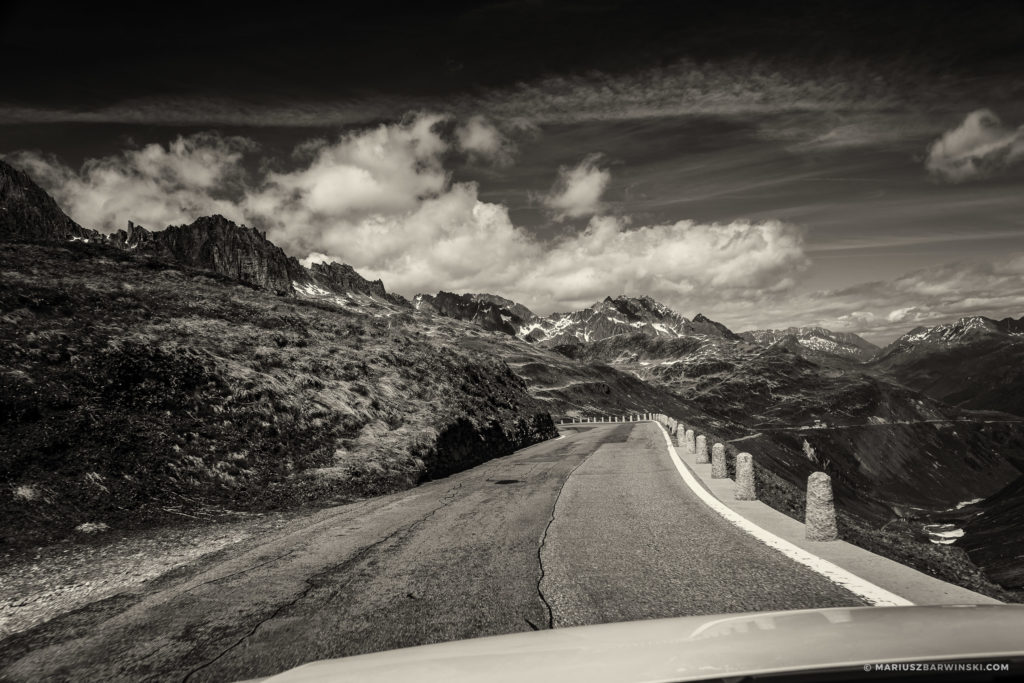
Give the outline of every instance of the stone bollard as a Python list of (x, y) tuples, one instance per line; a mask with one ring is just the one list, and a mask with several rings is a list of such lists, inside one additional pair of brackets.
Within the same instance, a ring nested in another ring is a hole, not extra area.
[(681, 448), (684, 448), (686, 444), (685, 433), (685, 428), (681, 426), (676, 429), (676, 445)]
[(838, 532), (837, 528), (833, 495), (830, 476), (823, 472), (815, 472), (809, 476), (807, 489), (805, 523), (805, 535), (808, 540), (819, 541), (833, 541), (838, 539)]
[(712, 467), (711, 477), (714, 479), (724, 479), (728, 477), (727, 472), (725, 449), (724, 444), (717, 443), (713, 445), (711, 461)]
[(753, 471), (753, 459), (751, 454), (747, 453), (739, 453), (736, 458), (736, 467), (735, 492), (734, 496), (736, 500), (747, 501), (757, 500), (756, 488)]
[(691, 429), (687, 429), (685, 434), (686, 442), (686, 450), (687, 454), (691, 455), (695, 454), (696, 450), (695, 441), (695, 432)]
[(706, 464), (710, 462), (707, 445), (707, 441), (705, 435), (696, 435), (695, 452), (695, 462), (699, 464)]

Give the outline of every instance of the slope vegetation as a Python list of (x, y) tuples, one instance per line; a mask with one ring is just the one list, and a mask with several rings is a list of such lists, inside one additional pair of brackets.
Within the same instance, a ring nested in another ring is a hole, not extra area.
[(341, 500), (398, 490), (506, 453), (556, 434), (546, 405), (530, 396), (525, 383), (500, 360), (453, 342), (450, 335), (434, 335), (410, 309), (365, 295), (357, 305), (279, 296), (246, 284), (150, 256), (79, 241), (55, 245), (0, 243), (0, 404), (0, 476), (6, 494), (0, 498), (3, 539), (9, 544), (35, 542), (65, 534), (83, 524), (129, 525), (180, 516), (203, 517), (224, 509), (264, 509), (310, 501)]

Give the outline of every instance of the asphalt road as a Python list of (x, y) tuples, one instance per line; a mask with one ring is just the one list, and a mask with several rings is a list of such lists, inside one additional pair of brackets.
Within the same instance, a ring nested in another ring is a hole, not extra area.
[(673, 468), (656, 424), (581, 425), (565, 430), (565, 436), (400, 494), (325, 510), (298, 521), (244, 552), (226, 553), (122, 595), (103, 600), (0, 642), (0, 680), (236, 680), (273, 674), (307, 661), (465, 638), (563, 626), (684, 615), (863, 604), (857, 597), (754, 540), (722, 520), (694, 497)]

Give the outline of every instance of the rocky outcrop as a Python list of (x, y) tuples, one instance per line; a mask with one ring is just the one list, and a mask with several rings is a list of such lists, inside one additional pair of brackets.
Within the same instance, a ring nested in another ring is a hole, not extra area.
[(518, 333), (521, 327), (529, 323), (534, 316), (526, 307), (494, 295), (480, 294), (457, 294), (441, 291), (435, 296), (420, 294), (415, 297), (415, 307), (420, 310), (427, 310), (443, 316), (472, 322), (487, 330), (501, 332), (514, 336)]
[(343, 294), (352, 292), (380, 298), (400, 306), (411, 307), (410, 303), (402, 296), (387, 292), (382, 281), (378, 279), (371, 281), (361, 276), (351, 265), (334, 262), (327, 263), (322, 262), (313, 264), (309, 270), (303, 268), (303, 273), (293, 276), (293, 282), (300, 283), (310, 283), (337, 294)]
[(238, 225), (220, 215), (199, 218), (190, 225), (171, 226), (159, 232), (135, 231), (127, 240), (134, 245), (134, 249), (151, 252), (159, 256), (194, 268), (206, 270), (279, 294), (293, 293), (290, 276), (289, 258), (282, 250), (267, 239), (265, 234), (256, 229)]
[(100, 241), (104, 238), (96, 231), (85, 229), (67, 216), (59, 207), (56, 202), (25, 173), (0, 160), (0, 239), (23, 241), (67, 241), (71, 240)]

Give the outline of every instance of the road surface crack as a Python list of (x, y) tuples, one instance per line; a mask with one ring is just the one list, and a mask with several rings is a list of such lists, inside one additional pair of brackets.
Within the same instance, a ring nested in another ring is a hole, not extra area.
[[(395, 538), (409, 533), (421, 525), (454, 500), (458, 490), (463, 486), (461, 482), (447, 491), (439, 500), (439, 504), (420, 518), (408, 525), (399, 528), (377, 541), (362, 548), (341, 562), (330, 566), (304, 579), (306, 586), (296, 597), (280, 605), (268, 616), (260, 620), (246, 633), (214, 657), (189, 671), (182, 679), (182, 683), (187, 683), (195, 675), (223, 658), (253, 636), (265, 624), (275, 619), (284, 611), (294, 606), (309, 595), (317, 584), (317, 579), (358, 564), (377, 548)], [(341, 587), (347, 586), (351, 580)]]
[(294, 549), (279, 555), (275, 556), (253, 565), (248, 566), (243, 569), (196, 584), (183, 589), (182, 594), (190, 592), (202, 587), (216, 583), (219, 583), (243, 574), (250, 572), (281, 560), (295, 553)]
[[(558, 503), (566, 484), (572, 476), (596, 451), (596, 448), (570, 470), (560, 485), (551, 509), (551, 515), (542, 535), (537, 551), (539, 570), (539, 576), (537, 582), (537, 593), (547, 612), (547, 629), (554, 629), (554, 618), (552, 606), (542, 590), (542, 583), (545, 577), (545, 569), (542, 555), (550, 528), (555, 520)], [(540, 630), (528, 618), (527, 623), (535, 630)]]

